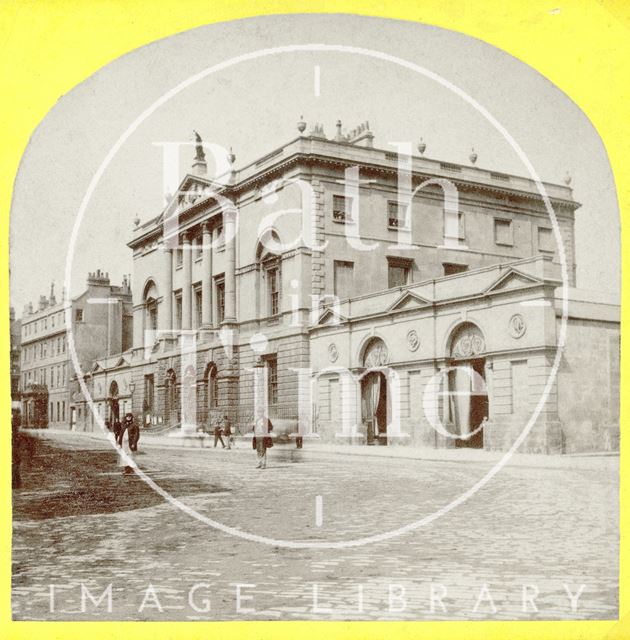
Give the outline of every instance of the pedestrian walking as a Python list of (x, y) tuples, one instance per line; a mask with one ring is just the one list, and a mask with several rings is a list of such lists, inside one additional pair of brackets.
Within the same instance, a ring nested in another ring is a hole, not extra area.
[(223, 434), (225, 435), (227, 443), (226, 447), (229, 451), (233, 442), (233, 438), (232, 433), (230, 421), (228, 416), (224, 414), (223, 427)]
[(222, 423), (224, 418), (220, 417), (214, 427), (214, 447), (215, 449), (219, 440), (221, 442), (222, 448), (226, 448), (226, 446), (222, 436), (224, 432)]
[(119, 420), (115, 420), (113, 430), (116, 442), (120, 444), (121, 444), (121, 440), (122, 426), (121, 422)]
[(119, 448), (119, 465), (122, 469), (124, 474), (129, 474), (133, 473), (133, 466), (129, 464), (131, 462), (135, 464), (133, 453), (137, 451), (137, 445), (139, 437), (139, 428), (136, 421), (131, 413), (127, 413), (124, 419), (121, 427), (119, 439), (117, 441)]
[(140, 430), (138, 422), (134, 417), (132, 413), (130, 412), (125, 415), (126, 428), (128, 433), (129, 443), (130, 448), (134, 453), (138, 451), (137, 450), (140, 434)]
[(256, 468), (265, 469), (267, 462), (267, 449), (273, 447), (273, 441), (271, 436), (269, 435), (274, 427), (271, 422), (266, 416), (258, 419), (254, 429), (254, 435), (252, 443), (254, 451), (256, 449), (258, 462)]

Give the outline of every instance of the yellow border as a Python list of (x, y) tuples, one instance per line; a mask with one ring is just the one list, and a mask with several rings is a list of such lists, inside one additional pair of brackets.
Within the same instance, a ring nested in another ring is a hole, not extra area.
[[(344, 623), (340, 622), (136, 623), (43, 623), (10, 621), (10, 433), (9, 424), (10, 406), (8, 296), (8, 248), (9, 214), (14, 178), (30, 135), (59, 97), (110, 61), (149, 42), (204, 24), (266, 14), (316, 12), (341, 12), (418, 21), (466, 33), (501, 48), (538, 70), (566, 93), (586, 113), (604, 141), (615, 176), (622, 217), (630, 214), (630, 119), (627, 114), (630, 98), (630, 4), (625, 0), (479, 0), (475, 2), (446, 2), (442, 0), (398, 0), (394, 3), (353, 0), (316, 1), (272, 0), (257, 1), (203, 0), (157, 1), (151, 0), (4, 0), (0, 5), (0, 75), (2, 91), (0, 126), (2, 141), (0, 162), (0, 261), (4, 266), (0, 293), (0, 325), (2, 344), (0, 367), (1, 435), (0, 484), (2, 491), (0, 530), (0, 636), (12, 638), (109, 638), (130, 634), (137, 639), (161, 637), (203, 638), (218, 637), (294, 638), (297, 634), (315, 638), (324, 633), (338, 638), (425, 637), (434, 639), (469, 638), (630, 638), (628, 579), (630, 555), (621, 544), (620, 622), (490, 622)], [(622, 540), (626, 540), (630, 519), (630, 487), (621, 483)], [(629, 348), (624, 339), (622, 355), (622, 384), (627, 379)], [(630, 405), (622, 392), (622, 426), (624, 431), (630, 415)], [(622, 327), (628, 322), (627, 287), (623, 287)], [(630, 258), (624, 255), (622, 261), (625, 274)], [(629, 230), (622, 226), (624, 247)], [(622, 456), (622, 470), (626, 465), (627, 453)]]

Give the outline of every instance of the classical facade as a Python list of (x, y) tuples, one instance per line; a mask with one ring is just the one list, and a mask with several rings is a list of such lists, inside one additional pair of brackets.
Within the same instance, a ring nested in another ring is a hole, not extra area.
[[(82, 371), (91, 373), (95, 359), (117, 353), (131, 345), (132, 325), (132, 311), (131, 288), (126, 277), (121, 286), (112, 285), (107, 273), (98, 270), (87, 275), (85, 292), (69, 300), (57, 299), (52, 286), (49, 297), (41, 296), (36, 310), (31, 303), (24, 310), (21, 325), (21, 385), (23, 426), (42, 428), (50, 426), (60, 428), (72, 427), (74, 417), (71, 407), (75, 390), (72, 380), (75, 373), (68, 346), (68, 334), (72, 332), (77, 357)], [(71, 326), (67, 325), (66, 311), (70, 307)]]
[[(575, 288), (575, 203), (569, 184), (543, 184), (558, 221), (559, 245), (543, 200), (533, 180), (477, 167), (473, 155), (469, 166), (424, 158), (425, 144), (415, 156), (376, 148), (367, 122), (346, 135), (338, 122), (336, 135), (328, 140), (319, 124), (308, 133), (300, 121), (298, 137), (237, 171), (231, 152), (226, 176), (209, 179), (204, 151), (199, 141), (193, 167), (163, 211), (135, 229), (129, 245), (133, 252), (133, 346), (119, 367), (135, 390), (131, 399), (133, 410), (149, 428), (178, 430), (184, 434), (208, 428), (217, 413), (227, 414), (242, 435), (252, 430), (255, 372), (265, 370), (264, 394), (269, 417), (288, 431), (313, 434), (325, 441), (371, 444), (409, 444), (442, 447), (469, 446), (508, 449), (535, 413), (536, 419), (521, 450), (544, 452), (613, 449), (618, 445), (619, 308), (604, 296), (587, 295)], [(563, 255), (568, 288), (562, 288)], [(115, 365), (107, 375), (116, 378)]]

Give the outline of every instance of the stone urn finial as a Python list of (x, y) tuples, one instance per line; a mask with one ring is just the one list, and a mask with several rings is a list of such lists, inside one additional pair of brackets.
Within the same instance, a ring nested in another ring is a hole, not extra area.
[(473, 147), (469, 156), (470, 161), (473, 165), (476, 163), (478, 156)]
[(564, 179), (564, 183), (568, 186), (570, 185), (572, 181), (572, 177), (568, 171), (567, 171), (565, 176)]
[(136, 216), (133, 221), (134, 227), (138, 227), (140, 223), (140, 218), (137, 216)]
[(305, 131), (307, 124), (304, 120), (302, 114), (297, 124), (297, 128), (300, 134), (301, 134)]
[(227, 157), (228, 160), (230, 164), (234, 164), (236, 157), (233, 151), (232, 147), (230, 147), (228, 156)]
[(426, 149), (426, 144), (423, 140), (423, 138), (420, 138), (420, 141), (418, 145), (417, 146), (418, 152), (419, 150), (420, 155), (423, 155)]

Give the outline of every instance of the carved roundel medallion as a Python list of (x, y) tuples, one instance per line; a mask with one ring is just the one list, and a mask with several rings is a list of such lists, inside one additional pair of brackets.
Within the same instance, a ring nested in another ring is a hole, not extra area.
[(514, 314), (509, 321), (509, 332), (512, 337), (516, 339), (521, 338), (525, 334), (526, 330), (526, 324), (524, 319), (521, 314)]
[(407, 334), (407, 346), (410, 351), (414, 352), (418, 349), (420, 342), (418, 334), (416, 330), (412, 328)]
[(328, 357), (331, 362), (335, 362), (338, 358), (339, 354), (336, 346), (334, 343), (330, 343), (328, 347)]

